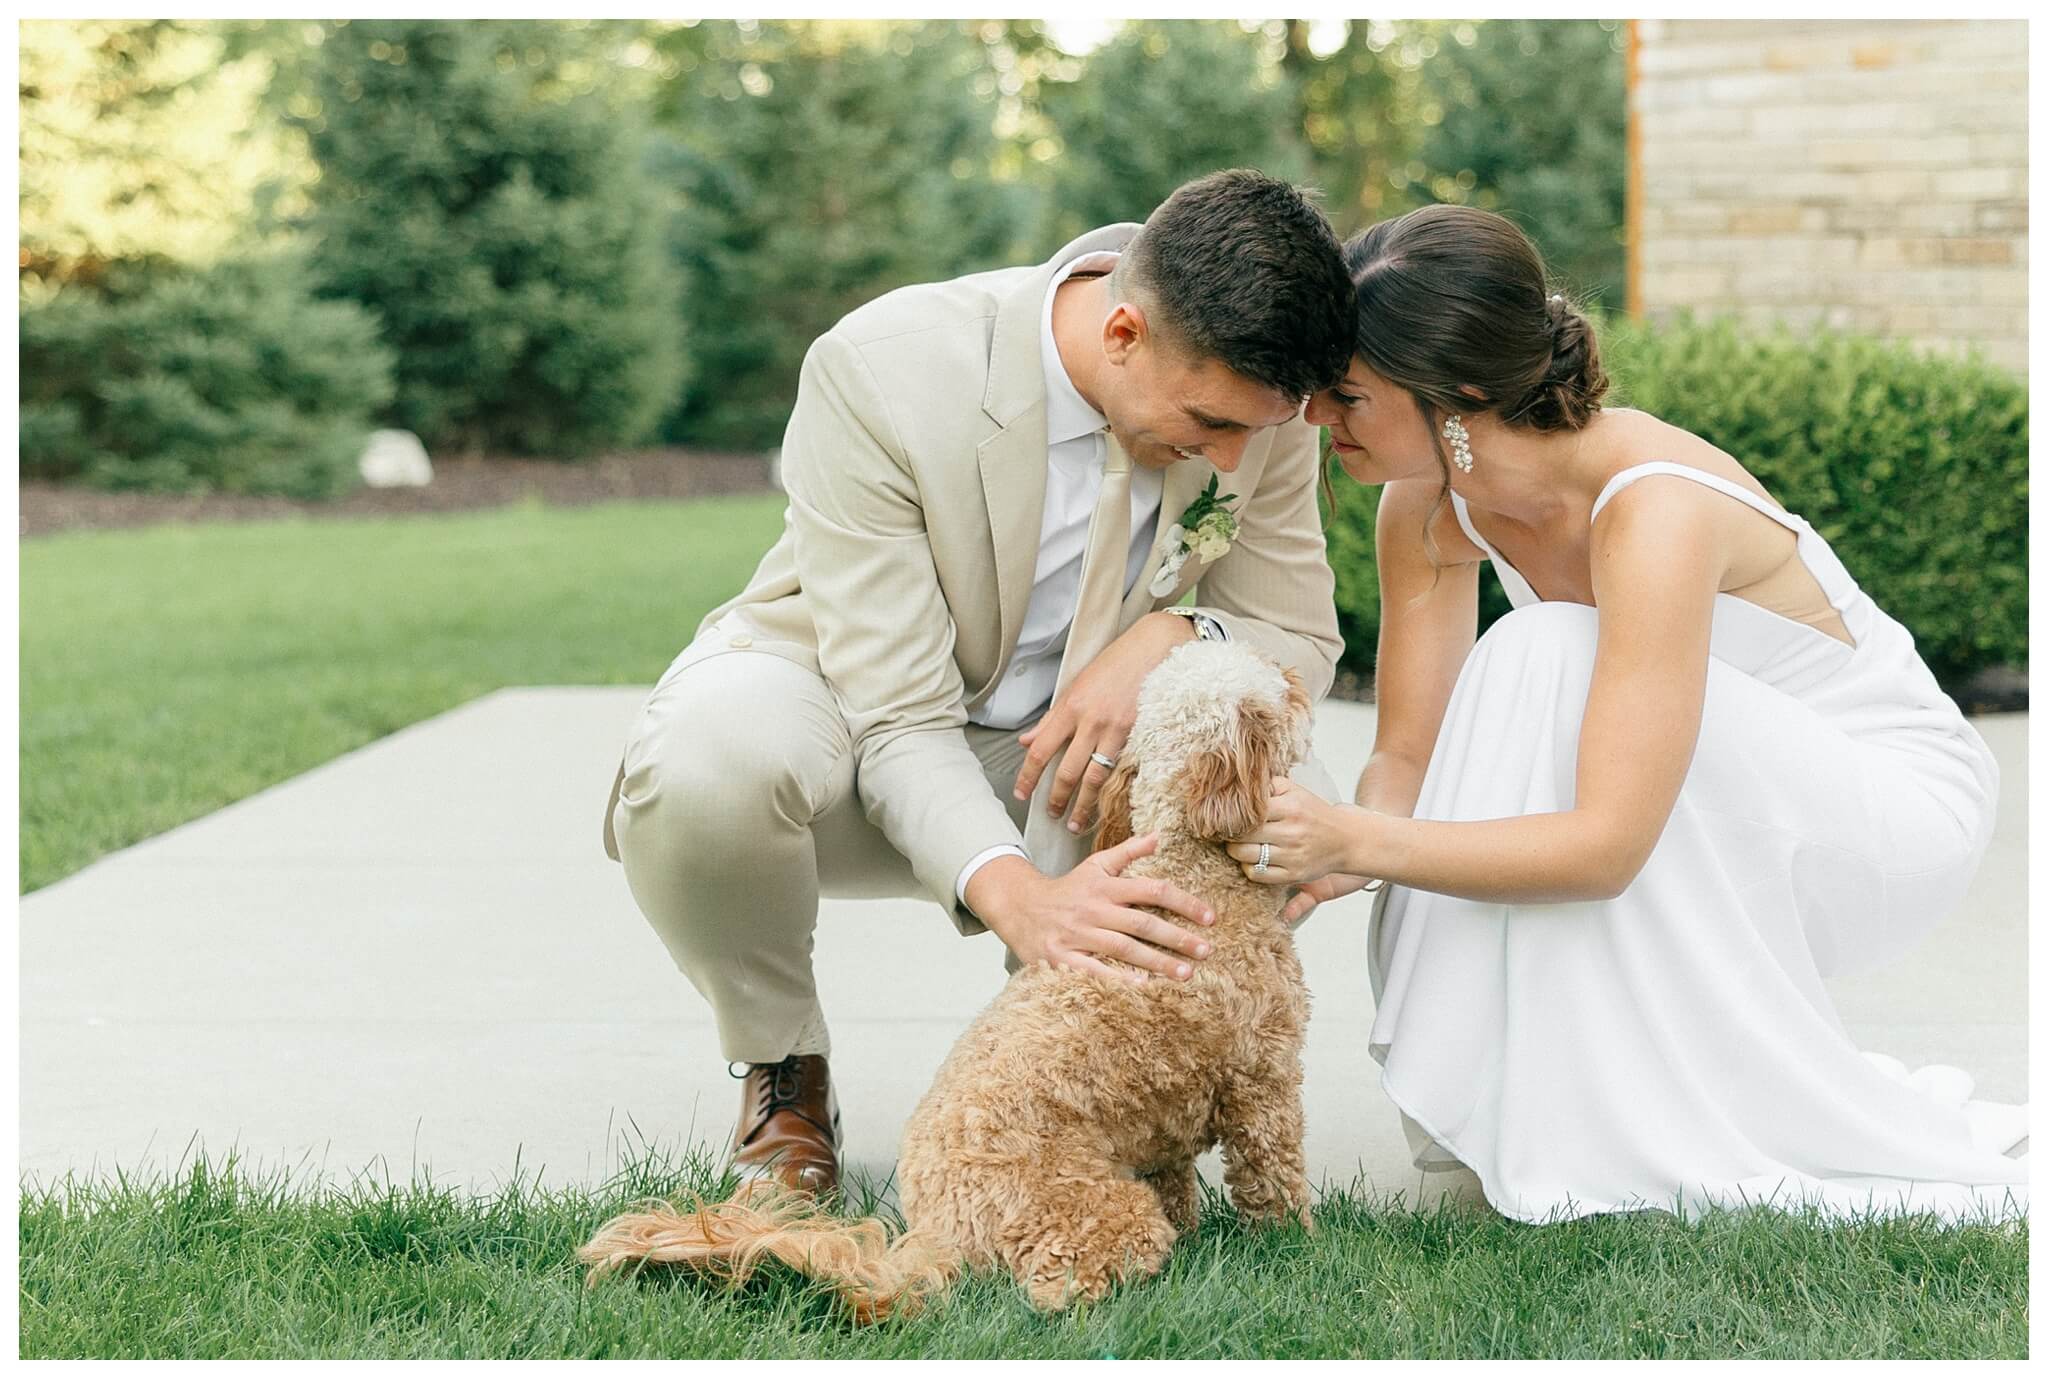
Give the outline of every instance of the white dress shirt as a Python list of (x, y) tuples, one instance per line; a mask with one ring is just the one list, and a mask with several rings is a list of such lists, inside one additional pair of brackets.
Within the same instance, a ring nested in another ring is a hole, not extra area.
[[(1060, 359), (1052, 328), (1052, 305), (1059, 286), (1076, 271), (1108, 271), (1116, 265), (1118, 254), (1100, 253), (1080, 257), (1059, 269), (1048, 292), (1041, 327), (1041, 355), (1046, 384), (1047, 484), (1033, 584), (1013, 655), (1000, 680), (969, 721), (988, 727), (1018, 729), (1038, 718), (1050, 705), (1080, 593), (1081, 569), (1091, 522), (1105, 467), (1107, 419), (1079, 394)], [(1131, 539), (1123, 591), (1127, 597), (1142, 573), (1155, 536), (1163, 486), (1162, 471), (1133, 464), (1131, 482)], [(962, 901), (968, 880), (984, 863), (1001, 854), (1025, 855), (1021, 849), (1006, 842), (978, 854), (964, 866), (955, 884)]]

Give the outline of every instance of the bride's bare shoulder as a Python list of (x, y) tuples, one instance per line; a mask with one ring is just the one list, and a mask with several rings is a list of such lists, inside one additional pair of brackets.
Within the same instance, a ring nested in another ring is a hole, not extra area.
[(1734, 457), (1697, 435), (1647, 413), (1629, 409), (1607, 409), (1601, 416), (1607, 427), (1605, 469), (1612, 475), (1645, 463), (1664, 460), (1716, 474), (1775, 502), (1774, 496)]

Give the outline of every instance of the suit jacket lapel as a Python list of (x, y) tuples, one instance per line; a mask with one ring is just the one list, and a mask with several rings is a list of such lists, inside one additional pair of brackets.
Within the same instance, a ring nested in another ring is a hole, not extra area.
[(988, 515), (1001, 631), (999, 655), (988, 681), (969, 696), (976, 701), (1002, 677), (1017, 642), (1034, 580), (1046, 487), (1048, 462), (1044, 400), (1042, 394), (1036, 405), (982, 443), (977, 451)]
[(987, 508), (1001, 629), (1000, 654), (989, 680), (971, 691), (970, 704), (978, 703), (1006, 671), (1020, 633), (1035, 575), (1049, 462), (1046, 437), (1045, 382), (1041, 353), (1042, 315), (1051, 281), (1060, 266), (1086, 253), (1121, 249), (1138, 227), (1121, 223), (1088, 233), (1067, 245), (1027, 277), (999, 304), (991, 329), (990, 366), (982, 409), (1001, 429), (978, 444), (977, 453)]

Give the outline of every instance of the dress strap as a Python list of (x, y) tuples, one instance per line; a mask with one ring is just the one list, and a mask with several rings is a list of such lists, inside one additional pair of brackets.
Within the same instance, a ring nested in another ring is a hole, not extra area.
[(1639, 478), (1654, 474), (1672, 474), (1695, 480), (1739, 500), (1797, 533), (1805, 525), (1803, 519), (1760, 497), (1752, 491), (1717, 474), (1691, 466), (1670, 462), (1656, 461), (1630, 467), (1613, 476), (1596, 499), (1588, 522), (1595, 520), (1608, 500)]
[(1487, 553), (1489, 558), (1494, 558), (1494, 552), (1488, 543), (1479, 534), (1470, 521), (1465, 501), (1453, 489), (1449, 495), (1457, 521), (1469, 539)]
[(1542, 601), (1529, 582), (1480, 535), (1470, 520), (1465, 500), (1452, 489), (1449, 495), (1456, 518), (1469, 539), (1485, 553), (1512, 605), (1517, 608)]

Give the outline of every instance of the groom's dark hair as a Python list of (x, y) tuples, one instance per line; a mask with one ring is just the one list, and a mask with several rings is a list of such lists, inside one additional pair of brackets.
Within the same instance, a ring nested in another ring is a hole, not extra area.
[(1126, 248), (1116, 274), (1120, 286), (1138, 287), (1150, 301), (1154, 325), (1168, 340), (1202, 356), (1213, 357), (1239, 375), (1293, 397), (1304, 397), (1333, 383), (1346, 371), (1354, 346), (1354, 289), (1331, 225), (1300, 189), (1250, 169), (1220, 171), (1182, 185), (1154, 211)]

